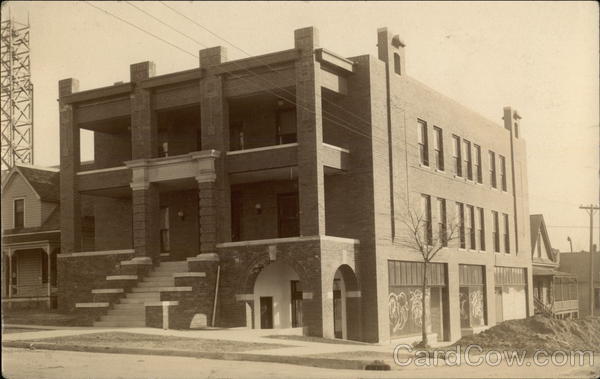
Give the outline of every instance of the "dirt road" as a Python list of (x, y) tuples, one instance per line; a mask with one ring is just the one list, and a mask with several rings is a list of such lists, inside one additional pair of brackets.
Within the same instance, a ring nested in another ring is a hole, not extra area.
[(585, 367), (552, 367), (484, 367), (409, 367), (399, 370), (384, 372), (345, 370), (335, 370), (274, 363), (244, 362), (174, 357), (118, 354), (84, 353), (79, 352), (34, 350), (3, 348), (2, 370), (3, 376), (10, 379), (31, 378), (144, 378), (220, 378), (224, 377), (265, 378), (279, 378), (283, 377), (300, 378), (360, 378), (437, 377), (441, 378), (456, 377), (481, 378), (486, 377), (597, 377), (600, 372), (600, 357), (596, 357), (595, 368)]

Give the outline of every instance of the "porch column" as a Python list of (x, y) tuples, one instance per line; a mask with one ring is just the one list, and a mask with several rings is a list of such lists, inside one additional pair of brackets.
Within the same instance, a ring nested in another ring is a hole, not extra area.
[[(200, 208), (201, 252), (214, 252), (213, 244), (231, 241), (231, 196), (229, 179), (227, 172), (225, 152), (229, 150), (229, 110), (227, 100), (224, 93), (223, 76), (213, 74), (212, 69), (227, 60), (226, 47), (218, 46), (205, 49), (199, 51), (200, 61), (200, 68), (204, 70), (206, 75), (200, 80), (201, 94), (200, 104), (201, 108), (201, 136), (202, 150), (216, 150), (222, 153), (221, 158), (215, 161), (215, 167), (216, 179), (214, 183), (199, 183)], [(205, 233), (205, 238), (201, 237)]]
[(200, 254), (211, 253), (216, 253), (217, 235), (217, 207), (216, 203), (217, 198), (216, 189), (217, 186), (215, 182), (204, 182), (198, 181), (198, 188), (199, 234)]
[(159, 190), (156, 184), (147, 182), (141, 185), (132, 184), (133, 228), (133, 244), (136, 256), (141, 257), (145, 256), (152, 258), (156, 263), (160, 253), (160, 220)]
[(47, 287), (48, 305), (48, 309), (52, 308), (51, 307), (51, 256), (51, 252), (50, 247), (48, 244), (45, 248), (44, 246), (44, 252), (46, 253), (47, 265)]
[(320, 63), (315, 59), (314, 51), (318, 46), (318, 32), (314, 27), (299, 29), (295, 31), (295, 48), (299, 50), (301, 55), (295, 64), (296, 78), (297, 125), (298, 153), (298, 176), (299, 194), (300, 236), (325, 235), (324, 173), (321, 154), (323, 138), (321, 91), (320, 74)]
[(12, 282), (13, 262), (12, 255), (13, 257), (13, 252), (12, 248), (8, 248), (8, 253), (7, 251), (8, 257), (8, 289), (7, 298), (11, 298), (12, 296)]
[(78, 81), (71, 78), (59, 81), (59, 114), (60, 136), (60, 200), (61, 248), (63, 252), (68, 253), (80, 251), (81, 247), (81, 201), (78, 189), (77, 174), (80, 168), (80, 131), (75, 119), (75, 106), (66, 102), (64, 98), (72, 94), (78, 90)]
[(131, 130), (132, 152), (132, 159), (153, 158), (158, 156), (158, 132), (155, 114), (152, 105), (152, 95), (150, 90), (140, 87), (141, 82), (155, 75), (155, 66), (153, 62), (147, 61), (130, 65), (130, 80), (133, 86), (133, 91), (131, 95)]

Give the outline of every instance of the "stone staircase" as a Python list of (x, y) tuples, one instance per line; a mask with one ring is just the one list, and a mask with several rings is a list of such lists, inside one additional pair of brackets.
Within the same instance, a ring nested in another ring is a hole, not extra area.
[(94, 326), (99, 327), (142, 327), (146, 326), (146, 305), (161, 301), (161, 292), (183, 290), (186, 288), (175, 286), (174, 274), (188, 272), (188, 266), (186, 261), (169, 261), (167, 262), (162, 262), (156, 267), (140, 282), (134, 287), (109, 310), (107, 314), (101, 317), (99, 321), (94, 322)]

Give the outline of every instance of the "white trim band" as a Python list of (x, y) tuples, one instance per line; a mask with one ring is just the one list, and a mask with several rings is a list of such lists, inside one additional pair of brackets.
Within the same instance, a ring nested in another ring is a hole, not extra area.
[(235, 155), (247, 153), (257, 152), (264, 151), (273, 150), (291, 147), (297, 147), (298, 143), (296, 141), (295, 143), (291, 143), (278, 145), (272, 145), (263, 147), (247, 149), (230, 151), (226, 152), (226, 155)]
[(82, 171), (77, 172), (77, 175), (83, 175), (108, 172), (123, 170), (128, 169), (128, 167), (126, 166), (118, 166), (120, 167), (115, 167), (99, 169), (90, 170)]
[(84, 252), (68, 253), (58, 254), (57, 256), (58, 258), (77, 257), (81, 257), (102, 256), (107, 255), (130, 254), (134, 254), (134, 249), (127, 249), (125, 250), (110, 250), (102, 251)]
[(77, 308), (105, 308), (109, 307), (110, 304), (107, 302), (92, 302), (88, 303), (76, 303), (75, 306)]
[(111, 276), (107, 276), (106, 279), (107, 281), (116, 280), (137, 280), (139, 276), (135, 275), (109, 275)]
[(206, 277), (206, 273), (204, 272), (183, 272), (181, 273), (177, 273), (173, 274), (174, 279), (175, 278), (192, 277)]
[(109, 289), (95, 289), (91, 290), (91, 293), (94, 294), (105, 294), (120, 293), (124, 293), (124, 289), (120, 288), (114, 288)]

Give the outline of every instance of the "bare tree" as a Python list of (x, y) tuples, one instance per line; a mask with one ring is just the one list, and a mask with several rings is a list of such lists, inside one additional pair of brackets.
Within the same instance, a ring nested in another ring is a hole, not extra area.
[(423, 347), (429, 347), (428, 342), (426, 320), (427, 315), (426, 298), (426, 291), (428, 288), (428, 267), (430, 262), (435, 258), (439, 251), (448, 246), (449, 242), (457, 238), (459, 233), (464, 236), (464, 231), (459, 223), (455, 221), (450, 223), (446, 220), (446, 214), (438, 224), (438, 231), (434, 233), (432, 220), (430, 212), (417, 211), (411, 207), (407, 205), (407, 217), (403, 219), (406, 229), (406, 236), (400, 240), (401, 245), (412, 250), (419, 252), (423, 260), (422, 289), (422, 308), (421, 317), (422, 339), (420, 345)]

